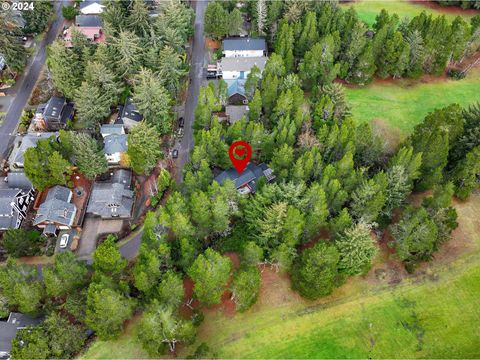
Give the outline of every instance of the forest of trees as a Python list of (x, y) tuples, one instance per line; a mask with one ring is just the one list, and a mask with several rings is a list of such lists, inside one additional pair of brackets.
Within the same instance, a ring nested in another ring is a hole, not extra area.
[[(477, 186), (480, 169), (480, 104), (464, 108), (455, 104), (430, 112), (397, 149), (389, 149), (369, 123), (359, 124), (353, 119), (341, 84), (331, 82), (338, 76), (352, 82), (367, 83), (376, 72), (379, 76), (412, 76), (443, 71), (448, 61), (464, 55), (473, 29), (461, 19), (449, 25), (443, 17), (434, 19), (422, 14), (407, 23), (383, 11), (376, 19), (374, 37), (365, 36), (367, 30), (353, 10), (343, 11), (332, 3), (260, 1), (251, 9), (256, 32), (266, 34), (274, 49), (261, 76), (255, 68), (246, 79), (250, 113), (233, 125), (219, 122), (215, 114), (226, 105), (226, 85), (223, 81), (200, 88), (194, 123), (194, 147), (184, 171), (184, 183), (175, 188), (168, 172), (162, 169), (158, 186), (171, 191), (157, 211), (146, 213), (138, 258), (130, 265), (121, 255), (111, 235), (94, 251), (92, 268), (64, 253), (43, 270), (43, 280), (30, 268), (10, 260), (0, 269), (1, 311), (15, 309), (30, 314), (48, 314), (46, 322), (31, 331), (21, 331), (14, 342), (12, 356), (22, 358), (68, 357), (78, 352), (85, 340), (85, 329), (92, 329), (102, 341), (119, 337), (124, 322), (137, 311), (143, 311), (137, 336), (152, 358), (176, 349), (177, 343), (192, 344), (204, 309), (220, 302), (227, 291), (239, 311), (246, 311), (257, 302), (261, 283), (261, 265), (289, 274), (293, 289), (309, 300), (329, 295), (350, 276), (366, 275), (378, 251), (379, 234), (389, 231), (393, 238), (388, 244), (410, 273), (421, 263), (430, 259), (457, 226), (457, 214), (451, 198), (467, 199)], [(132, 85), (139, 107), (143, 102), (139, 93), (152, 91), (151, 96), (162, 100), (172, 91), (147, 63), (157, 59), (159, 52), (150, 55), (152, 44), (124, 55), (138, 54), (129, 59), (106, 56), (110, 48), (122, 55), (121, 46), (135, 37), (142, 44), (150, 39), (142, 18), (138, 9), (125, 16), (122, 7), (109, 5), (104, 17), (116, 35), (110, 44), (99, 46), (94, 54), (75, 48), (61, 51), (76, 61), (94, 56), (106, 61), (85, 61), (85, 71), (66, 81), (63, 75), (54, 80), (68, 92), (71, 85), (97, 81), (88, 74), (112, 59), (120, 61), (108, 70), (122, 83)], [(258, 180), (256, 193), (244, 198), (230, 180), (220, 185), (213, 180), (214, 169), (230, 167), (227, 147), (239, 138), (252, 145), (252, 161), (268, 163), (277, 177), (274, 183)], [(81, 149), (56, 144), (53, 139), (40, 142), (39, 148), (27, 151), (25, 169), (40, 187), (67, 180), (71, 153)], [(145, 149), (143, 135), (132, 133), (129, 143), (139, 154), (129, 154), (136, 171), (148, 171), (158, 148)], [(192, 305), (186, 297), (184, 281), (193, 281), (193, 298), (199, 302), (188, 317), (178, 310)], [(165, 132), (162, 107), (154, 107), (157, 117), (138, 129), (150, 134), (148, 123)], [(166, 17), (154, 27), (164, 36), (159, 47), (173, 35), (163, 27), (175, 18)], [(408, 37), (414, 33), (422, 47), (422, 57), (413, 56)], [(417, 207), (407, 201), (411, 193), (432, 190)], [(465, 30), (464, 37), (452, 40), (454, 25)], [(237, 267), (225, 253), (233, 251), (241, 257)], [(230, 1), (220, 10), (234, 12)], [(49, 176), (56, 169), (62, 169), (63, 176)], [(37, 170), (34, 163), (42, 162), (47, 165)], [(117, 26), (120, 18), (129, 31)], [(103, 88), (101, 81), (92, 87)]]
[(107, 2), (102, 14), (103, 28), (107, 38), (106, 42), (96, 45), (92, 44), (80, 33), (74, 29), (72, 36), (72, 48), (66, 48), (63, 40), (56, 40), (48, 49), (48, 66), (56, 89), (75, 102), (78, 124), (85, 128), (96, 128), (104, 118), (110, 114), (112, 106), (118, 105), (128, 94), (133, 93), (133, 102), (148, 124), (156, 127), (161, 135), (167, 133), (171, 130), (173, 118), (171, 108), (180, 90), (180, 80), (188, 71), (188, 65), (185, 60), (185, 45), (193, 32), (193, 10), (178, 0), (163, 2), (157, 17), (150, 16), (144, 0)]

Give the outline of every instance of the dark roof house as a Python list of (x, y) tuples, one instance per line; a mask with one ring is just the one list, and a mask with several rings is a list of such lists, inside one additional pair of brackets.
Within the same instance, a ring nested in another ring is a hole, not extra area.
[(102, 27), (102, 20), (100, 16), (96, 15), (77, 15), (75, 18), (75, 26), (80, 27), (93, 27), (95, 28)]
[(143, 115), (137, 111), (135, 106), (132, 101), (132, 97), (127, 97), (125, 104), (121, 109), (121, 112), (119, 113), (119, 117), (115, 123), (116, 124), (123, 124), (125, 128), (130, 129), (135, 126), (141, 121), (143, 120)]
[(261, 177), (265, 177), (268, 182), (274, 181), (275, 177), (272, 170), (266, 164), (262, 163), (258, 165), (254, 164), (250, 162), (246, 167), (240, 175), (236, 169), (229, 169), (222, 172), (216, 176), (214, 180), (221, 184), (227, 180), (232, 180), (234, 183), (238, 191), (242, 194), (254, 193), (256, 190), (256, 183)]
[(74, 111), (74, 107), (72, 103), (67, 103), (66, 99), (62, 97), (57, 97), (55, 96), (50, 98), (48, 102), (44, 104), (40, 104), (37, 108), (34, 120), (37, 127), (42, 129), (51, 130), (57, 130), (65, 127), (68, 120), (73, 120)]
[(72, 191), (66, 187), (57, 185), (49, 189), (46, 197), (44, 201), (40, 206), (37, 212), (37, 214), (32, 224), (43, 229), (45, 234), (55, 234), (58, 229), (70, 229), (74, 222), (77, 212), (77, 207), (71, 203), (72, 197)]
[(0, 190), (0, 231), (6, 230), (12, 228), (19, 228), (22, 222), (27, 217), (28, 208), (35, 198), (34, 195), (34, 190), (32, 185), (23, 172), (9, 172), (3, 183), (1, 183), (2, 187)]
[(134, 203), (134, 193), (131, 189), (132, 175), (131, 171), (123, 169), (117, 169), (108, 181), (101, 181), (95, 182), (87, 209), (87, 214), (91, 214), (105, 219), (112, 218), (130, 218), (131, 216)]
[(8, 319), (5, 321), (0, 321), (0, 357), (8, 358), (11, 350), (11, 344), (16, 335), (17, 331), (25, 328), (28, 326), (34, 326), (39, 324), (43, 319), (37, 319), (31, 318), (26, 315), (19, 313), (10, 313)]
[(227, 38), (223, 40), (223, 48), (224, 52), (233, 51), (261, 51), (264, 55), (267, 50), (266, 39), (262, 38), (238, 37), (240, 38)]

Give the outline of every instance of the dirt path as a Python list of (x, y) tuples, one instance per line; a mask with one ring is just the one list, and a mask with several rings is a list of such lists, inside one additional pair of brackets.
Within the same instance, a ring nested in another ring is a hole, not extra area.
[(423, 1), (415, 0), (410, 0), (410, 2), (417, 5), (421, 5), (425, 7), (442, 13), (462, 16), (463, 15), (470, 15), (474, 16), (475, 15), (480, 14), (480, 10), (474, 9), (464, 9), (458, 6), (444, 6), (437, 3), (433, 1), (429, 1), (421, 0)]

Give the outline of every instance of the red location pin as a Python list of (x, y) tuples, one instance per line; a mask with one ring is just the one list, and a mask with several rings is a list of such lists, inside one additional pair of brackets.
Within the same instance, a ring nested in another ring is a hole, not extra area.
[(252, 153), (251, 147), (247, 142), (243, 141), (236, 141), (231, 144), (229, 151), (229, 156), (234, 166), (239, 174), (241, 174), (247, 165), (251, 157)]

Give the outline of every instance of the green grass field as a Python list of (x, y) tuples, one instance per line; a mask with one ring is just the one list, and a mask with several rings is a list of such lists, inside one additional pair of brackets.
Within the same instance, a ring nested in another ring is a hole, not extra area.
[[(476, 358), (480, 357), (480, 260), (480, 195), (475, 195), (466, 203), (456, 203), (460, 225), (454, 233), (454, 239), (447, 243), (437, 255), (435, 261), (419, 269), (414, 276), (407, 276), (399, 270), (401, 282), (390, 285), (389, 278), (377, 277), (377, 269), (394, 270), (396, 263), (384, 255), (378, 258), (375, 267), (366, 278), (351, 279), (348, 283), (335, 291), (333, 295), (314, 303), (305, 301), (290, 290), (288, 279), (271, 271), (265, 271), (261, 296), (256, 305), (246, 313), (228, 317), (220, 309), (207, 311), (204, 323), (200, 326), (197, 341), (194, 345), (180, 350), (177, 356), (182, 359), (193, 353), (198, 344), (206, 342), (216, 358), (444, 358)], [(83, 357), (87, 359), (126, 358), (147, 358), (136, 338), (138, 319), (128, 326), (125, 334), (119, 340), (106, 342), (96, 341)]]
[(437, 108), (443, 107), (455, 102), (464, 106), (480, 100), (480, 68), (478, 67), (469, 72), (466, 78), (461, 80), (444, 79), (440, 78), (427, 83), (405, 79), (400, 79), (393, 82), (375, 82), (365, 87), (346, 88), (347, 98), (351, 106), (354, 118), (361, 122), (365, 122), (379, 119), (394, 128), (399, 128), (404, 136), (410, 133), (415, 125), (421, 122), (427, 114)]
[[(407, 17), (412, 18), (423, 11), (427, 11), (427, 14), (440, 15), (445, 15), (448, 20), (452, 21), (457, 15), (451, 12), (453, 11), (447, 7), (443, 9), (432, 9), (422, 4), (417, 3), (413, 3), (407, 0), (400, 1), (398, 0), (385, 0), (381, 1), (369, 0), (362, 0), (360, 1), (356, 1), (352, 3), (345, 3), (341, 6), (345, 8), (351, 7), (355, 8), (360, 18), (370, 26), (372, 26), (378, 13), (383, 9), (387, 10), (390, 14), (394, 13), (398, 14), (400, 18)], [(467, 19), (473, 17), (472, 13), (461, 11), (461, 16)]]

